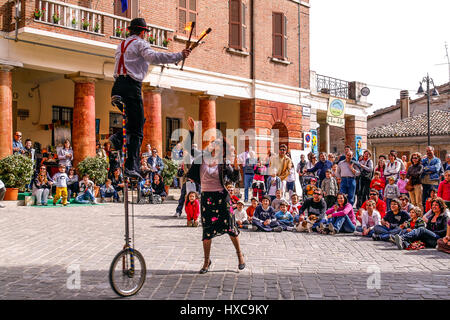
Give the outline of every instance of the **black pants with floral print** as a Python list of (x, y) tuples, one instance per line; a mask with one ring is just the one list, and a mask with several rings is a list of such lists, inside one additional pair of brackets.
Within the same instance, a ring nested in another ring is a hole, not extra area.
[(239, 235), (239, 231), (232, 211), (230, 211), (230, 200), (228, 192), (224, 190), (220, 192), (202, 192), (201, 197), (201, 213), (203, 232), (202, 240), (209, 240), (213, 238), (227, 233), (231, 236), (235, 237)]

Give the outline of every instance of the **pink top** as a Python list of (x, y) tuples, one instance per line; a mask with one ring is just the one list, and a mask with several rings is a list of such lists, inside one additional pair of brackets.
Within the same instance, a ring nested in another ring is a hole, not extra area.
[(438, 188), (438, 194), (437, 192), (438, 197), (440, 197), (445, 201), (450, 201), (450, 183), (446, 180), (441, 181)]
[(224, 188), (221, 183), (220, 181), (219, 174), (218, 165), (212, 166), (211, 167), (204, 163), (203, 163), (200, 168), (200, 170), (201, 190), (207, 192), (219, 192), (223, 190)]
[(347, 215), (355, 226), (356, 224), (356, 218), (353, 210), (353, 206), (349, 203), (347, 203), (344, 207), (340, 207), (339, 206), (338, 211), (335, 212), (335, 210), (334, 206), (327, 210), (326, 215), (332, 214), (333, 217), (338, 217)]
[(406, 185), (408, 181), (408, 179), (402, 180), (404, 179), (399, 178), (397, 181), (397, 185), (400, 193), (406, 193), (407, 195), (408, 191), (405, 188)]

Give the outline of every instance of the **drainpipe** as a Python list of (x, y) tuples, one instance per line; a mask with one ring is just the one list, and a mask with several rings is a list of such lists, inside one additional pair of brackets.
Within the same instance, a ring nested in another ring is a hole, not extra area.
[(299, 0), (298, 5), (298, 45), (299, 55), (298, 59), (299, 71), (299, 88), (302, 88), (301, 81), (301, 23), (300, 25), (301, 17), (301, 5)]
[(251, 30), (250, 34), (251, 50), (251, 69), (250, 73), (251, 78), (253, 81), (253, 85), (254, 87), (255, 75), (255, 39), (254, 41), (255, 32), (254, 27), (255, 29), (254, 18), (255, 9), (254, 11), (255, 4), (253, 3), (257, 0), (250, 0), (250, 7), (251, 13), (250, 17), (251, 21)]

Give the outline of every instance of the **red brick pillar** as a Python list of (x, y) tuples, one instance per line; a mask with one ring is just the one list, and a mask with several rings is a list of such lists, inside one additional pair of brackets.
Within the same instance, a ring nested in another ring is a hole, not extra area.
[(162, 116), (161, 93), (162, 89), (160, 88), (149, 86), (148, 84), (144, 84), (143, 89), (143, 93), (144, 115), (146, 119), (144, 126), (144, 136), (141, 149), (144, 152), (146, 144), (150, 143), (150, 145), (158, 150), (158, 154), (162, 156), (163, 152), (162, 143)]
[(204, 141), (203, 135), (206, 130), (211, 129), (216, 129), (216, 102), (217, 96), (201, 95), (199, 98), (199, 119), (202, 124), (202, 149), (208, 145), (212, 138), (211, 135), (208, 141)]
[(0, 65), (0, 159), (1, 159), (12, 154), (13, 127), (12, 116), (12, 71), (13, 67), (5, 65)]
[(345, 118), (345, 144), (351, 146), (354, 151), (356, 147), (355, 138), (357, 136), (362, 136), (362, 150), (367, 149), (367, 120), (365, 117), (349, 116)]
[(95, 78), (80, 75), (80, 73), (69, 75), (65, 76), (75, 82), (74, 96), (73, 121), (72, 128), (72, 144), (74, 155), (73, 166), (75, 166), (87, 157), (94, 157), (96, 153), (95, 113)]

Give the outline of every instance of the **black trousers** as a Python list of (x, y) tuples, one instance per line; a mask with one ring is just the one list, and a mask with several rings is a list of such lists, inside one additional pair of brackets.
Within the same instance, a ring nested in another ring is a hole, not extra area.
[[(143, 138), (143, 129), (145, 120), (144, 116), (143, 103), (141, 91), (142, 83), (135, 80), (128, 76), (120, 76), (116, 79), (112, 89), (111, 96), (117, 95), (121, 96), (126, 108), (126, 119), (127, 143), (128, 155), (125, 163), (125, 167), (130, 170), (134, 170), (139, 172), (140, 164), (139, 154)], [(116, 148), (123, 145), (123, 133), (122, 130), (110, 137), (113, 144)]]

